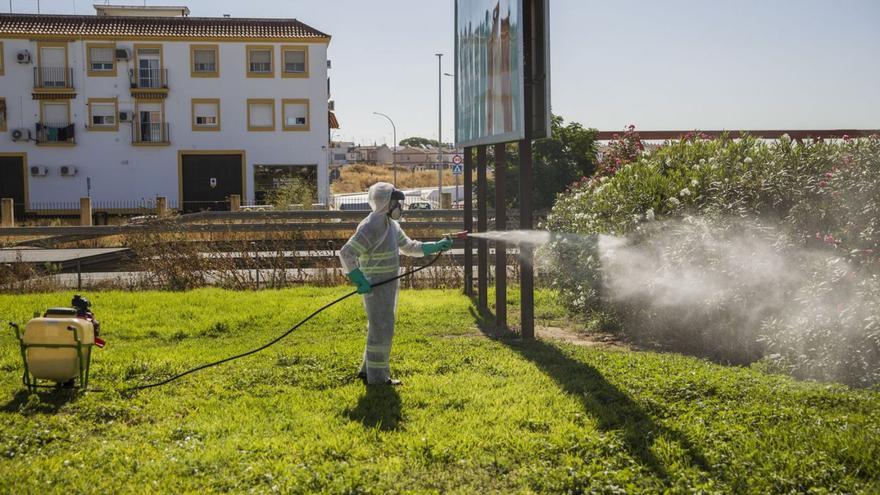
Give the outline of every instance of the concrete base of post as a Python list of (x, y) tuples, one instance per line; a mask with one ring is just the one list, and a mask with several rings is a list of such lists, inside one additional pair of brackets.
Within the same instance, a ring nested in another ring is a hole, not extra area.
[(80, 226), (93, 226), (92, 203), (90, 197), (84, 197), (80, 199)]
[(0, 227), (7, 228), (11, 228), (15, 226), (14, 213), (14, 203), (12, 198), (2, 198), (0, 201)]
[(158, 218), (164, 218), (168, 216), (167, 199), (164, 197), (156, 197), (156, 214)]
[(241, 207), (241, 196), (239, 195), (230, 195), (230, 211), (235, 212), (236, 212), (240, 211)]

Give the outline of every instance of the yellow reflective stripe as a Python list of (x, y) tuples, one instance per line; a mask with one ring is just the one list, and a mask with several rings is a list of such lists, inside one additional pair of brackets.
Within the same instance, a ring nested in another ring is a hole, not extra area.
[(367, 250), (364, 246), (352, 238), (349, 241), (356, 251), (360, 254), (364, 254)]
[(380, 252), (371, 254), (363, 255), (359, 258), (364, 261), (377, 261), (390, 259), (394, 258), (397, 253), (396, 251), (389, 251), (387, 252)]
[(366, 363), (367, 368), (385, 368), (389, 367), (389, 362), (387, 361), (373, 361), (367, 360)]
[(395, 266), (389, 266), (387, 267), (383, 266), (363, 267), (362, 265), (361, 270), (364, 274), (377, 274), (396, 273), (399, 269)]
[(390, 352), (390, 345), (367, 345), (366, 347), (366, 351), (369, 352), (383, 352), (385, 353)]

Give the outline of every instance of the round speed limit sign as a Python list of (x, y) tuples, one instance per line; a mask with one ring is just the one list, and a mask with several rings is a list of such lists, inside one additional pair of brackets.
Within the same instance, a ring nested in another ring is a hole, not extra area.
[(459, 155), (455, 155), (453, 158), (453, 163), (457, 165), (461, 164), (463, 161), (462, 157)]

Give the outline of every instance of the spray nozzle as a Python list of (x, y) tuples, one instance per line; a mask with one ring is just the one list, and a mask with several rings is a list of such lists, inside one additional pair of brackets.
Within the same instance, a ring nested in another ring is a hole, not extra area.
[(469, 232), (467, 231), (460, 231), (462, 232), (450, 233), (444, 234), (443, 237), (448, 239), (455, 240), (465, 240), (468, 238)]

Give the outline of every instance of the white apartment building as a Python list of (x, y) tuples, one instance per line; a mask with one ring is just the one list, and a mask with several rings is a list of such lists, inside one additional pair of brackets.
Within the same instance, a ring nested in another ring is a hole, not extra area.
[(88, 193), (97, 209), (166, 197), (172, 207), (187, 211), (226, 208), (229, 195), (238, 194), (246, 201), (260, 201), (263, 194), (292, 175), (313, 181), (320, 202), (328, 202), (329, 128), (337, 119), (329, 112), (328, 47), (331, 37), (294, 19), (192, 18), (185, 7), (167, 8), (96, 6), (97, 16), (0, 14), (0, 197), (13, 197), (18, 210), (28, 210), (43, 204), (73, 204)]

